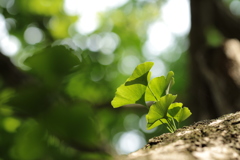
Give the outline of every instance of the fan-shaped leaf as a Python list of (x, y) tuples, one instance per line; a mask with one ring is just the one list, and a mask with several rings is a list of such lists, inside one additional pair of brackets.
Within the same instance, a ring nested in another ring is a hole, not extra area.
[(168, 109), (173, 101), (175, 100), (177, 96), (175, 95), (169, 94), (165, 96), (164, 96), (159, 99), (159, 101), (158, 101), (151, 106), (148, 113), (146, 117), (147, 119), (147, 128), (149, 129), (153, 128), (153, 124), (155, 127), (157, 123), (160, 123), (158, 122), (157, 121), (163, 118), (167, 118), (167, 115)]
[(171, 71), (170, 71), (167, 76), (166, 78), (163, 76), (154, 78), (150, 81), (148, 86), (146, 90), (145, 99), (145, 101), (158, 101), (164, 94), (164, 93), (168, 94), (169, 92), (170, 87), (174, 84), (174, 77), (173, 79), (174, 73)]
[(153, 65), (153, 62), (146, 62), (137, 66), (133, 73), (127, 80), (127, 81), (118, 88), (115, 94), (115, 96), (111, 103), (114, 108), (120, 107), (124, 105), (131, 104), (140, 104), (145, 105), (145, 100), (144, 100), (146, 88), (148, 84), (149, 75), (149, 71)]
[(190, 111), (187, 107), (185, 107), (181, 108), (181, 110), (173, 117), (179, 122), (181, 122), (188, 118), (192, 113)]
[(164, 76), (160, 76), (162, 77), (158, 77), (154, 78), (150, 81), (148, 86), (146, 90), (145, 99), (147, 101), (158, 101), (163, 94), (166, 88), (166, 80)]
[(168, 117), (170, 117), (174, 118), (177, 114), (182, 108), (183, 104), (181, 103), (172, 103), (169, 108), (168, 111)]

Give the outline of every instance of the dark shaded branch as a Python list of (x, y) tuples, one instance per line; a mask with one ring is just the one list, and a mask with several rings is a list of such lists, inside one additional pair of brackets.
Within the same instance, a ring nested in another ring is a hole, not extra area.
[(22, 84), (25, 83), (28, 78), (28, 77), (25, 73), (21, 72), (11, 61), (10, 58), (4, 55), (0, 52), (0, 77), (5, 83), (7, 85), (11, 87), (17, 87)]
[(240, 18), (236, 16), (233, 15), (228, 8), (224, 5), (222, 1), (218, 0), (213, 0), (214, 12), (214, 24), (215, 26), (225, 37), (230, 38), (237, 38), (239, 41), (240, 39)]

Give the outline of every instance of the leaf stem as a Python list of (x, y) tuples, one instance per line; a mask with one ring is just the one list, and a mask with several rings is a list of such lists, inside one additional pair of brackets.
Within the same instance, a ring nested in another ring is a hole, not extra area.
[(167, 127), (167, 129), (172, 133), (174, 133), (173, 129), (170, 128), (168, 124)]
[(174, 118), (172, 117), (171, 117), (176, 131), (176, 129), (177, 129)]
[(170, 127), (172, 131), (169, 132), (173, 133), (176, 129), (176, 127), (171, 123), (172, 122), (168, 120), (170, 119), (166, 118), (167, 123), (169, 127)]
[[(166, 127), (168, 130), (169, 131), (172, 133), (174, 132), (173, 128), (167, 123), (167, 127)], [(160, 118), (159, 121), (163, 124), (164, 124), (162, 120)]]

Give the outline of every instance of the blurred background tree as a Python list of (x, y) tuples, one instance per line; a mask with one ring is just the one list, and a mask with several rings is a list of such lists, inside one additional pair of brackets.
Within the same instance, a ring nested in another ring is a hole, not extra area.
[[(221, 111), (213, 109), (217, 106), (215, 93), (231, 94), (217, 87), (212, 87), (215, 81), (210, 81), (204, 73), (205, 69), (202, 65), (206, 64), (217, 68), (222, 65), (222, 61), (215, 63), (219, 58), (212, 54), (222, 50), (227, 38), (239, 38), (237, 18), (240, 1), (236, 0), (221, 1), (213, 0), (191, 0), (191, 22), (190, 43), (187, 38), (190, 27), (190, 5), (188, 0), (127, 0), (103, 1), (91, 0), (87, 1), (73, 0), (56, 0), (52, 1), (42, 0), (0, 0), (0, 50), (0, 159), (27, 160), (41, 159), (48, 160), (54, 159), (65, 160), (110, 159), (111, 155), (128, 153), (142, 147), (148, 139), (165, 132), (161, 127), (147, 131), (145, 116), (147, 109), (143, 107), (124, 107), (117, 109), (113, 109), (110, 103), (118, 86), (123, 83), (136, 66), (141, 62), (154, 61), (153, 76), (165, 75), (170, 69), (175, 72), (176, 83), (173, 88), (179, 99), (186, 104), (193, 110), (193, 118), (197, 120), (203, 118), (212, 118), (228, 111), (225, 106)], [(228, 101), (237, 100), (239, 95), (238, 87), (231, 85), (235, 96), (224, 96)], [(219, 79), (227, 83), (223, 86), (229, 86), (237, 81), (227, 81), (225, 75)], [(231, 22), (227, 21), (228, 17), (221, 17), (219, 21), (215, 20), (221, 16), (230, 15)], [(189, 82), (191, 83), (190, 91), (188, 90)], [(221, 68), (229, 68), (229, 64), (225, 66)], [(200, 55), (206, 55), (204, 60)], [(187, 50), (190, 44), (190, 52)], [(233, 107), (232, 111), (238, 108)], [(219, 5), (222, 10), (218, 10)]]
[(236, 0), (232, 1), (228, 0), (221, 1), (215, 0), (210, 1), (206, 0), (201, 1), (191, 0), (191, 21), (190, 42), (189, 53), (190, 51), (191, 73), (190, 97), (191, 103), (189, 104), (193, 109), (193, 113), (196, 119), (216, 118), (221, 115), (233, 112), (240, 110), (240, 82), (239, 84), (240, 74), (239, 70), (240, 64), (239, 58), (240, 52), (240, 45), (239, 41), (240, 37), (240, 1)]

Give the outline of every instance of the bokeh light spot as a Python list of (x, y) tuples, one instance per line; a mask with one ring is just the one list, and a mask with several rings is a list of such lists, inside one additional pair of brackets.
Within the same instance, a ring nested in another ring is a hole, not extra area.
[(139, 117), (138, 115), (134, 114), (130, 114), (126, 116), (124, 120), (124, 126), (126, 130), (129, 130), (138, 129)]
[(240, 1), (239, 0), (235, 0), (231, 2), (229, 8), (230, 6), (230, 11), (235, 15), (240, 16)]
[(19, 40), (14, 36), (8, 36), (4, 37), (1, 41), (0, 44), (3, 54), (10, 56), (12, 56), (16, 54), (19, 50), (21, 46), (21, 44)]
[(154, 23), (150, 25), (150, 26), (148, 29), (148, 38), (146, 42), (143, 47), (143, 51), (145, 55), (145, 57), (148, 57), (150, 53), (150, 55), (155, 55), (155, 56), (159, 55), (164, 51), (165, 51), (170, 48), (174, 41), (174, 38), (172, 34), (169, 29), (163, 22), (158, 21)]
[(87, 48), (87, 38), (89, 37), (80, 35), (76, 35), (73, 37), (73, 41), (76, 45), (77, 46), (81, 49), (84, 50)]
[(129, 132), (122, 133), (115, 147), (119, 155), (120, 154), (127, 154), (135, 151), (143, 147), (146, 143), (144, 136), (140, 131), (136, 130), (131, 130), (133, 131), (127, 131)]
[(7, 26), (3, 15), (1, 13), (0, 16), (0, 39), (4, 38), (7, 34), (7, 27), (6, 29)]
[(152, 78), (162, 76), (160, 75), (165, 75), (167, 71), (166, 66), (160, 59), (155, 59), (150, 61), (154, 62), (154, 64), (152, 68), (151, 69), (151, 74), (152, 72), (151, 76)]
[(136, 66), (140, 63), (139, 59), (136, 56), (132, 55), (126, 55), (128, 56), (123, 57), (122, 61), (120, 62), (120, 66), (118, 67), (120, 72), (123, 74), (127, 75), (131, 75)]
[(35, 27), (29, 27), (25, 30), (24, 35), (24, 37), (25, 41), (29, 44), (33, 44), (31, 45), (41, 42), (43, 39), (43, 34), (41, 30), (39, 28)]
[(16, 131), (16, 129), (20, 126), (21, 122), (17, 119), (10, 117), (8, 117), (4, 119), (3, 122), (4, 129), (8, 132), (12, 133)]
[(101, 52), (108, 55), (112, 53), (113, 53), (113, 52), (117, 47), (119, 43), (119, 39), (120, 40), (118, 35), (112, 32), (108, 33), (105, 33), (102, 38), (100, 44), (100, 48)]
[(164, 22), (170, 30), (173, 33), (179, 36), (181, 36), (185, 35), (189, 32), (190, 28), (190, 12), (189, 1), (187, 0), (168, 0), (162, 7), (162, 17)]
[(75, 25), (76, 25), (75, 27), (78, 32), (84, 35), (90, 34), (91, 33), (97, 29), (99, 25), (99, 21), (97, 16), (94, 14), (89, 13), (88, 15), (82, 15), (80, 19), (77, 21)]
[(113, 63), (114, 59), (115, 56), (113, 54), (109, 55), (100, 54), (100, 56), (98, 58), (98, 62), (103, 65), (111, 65), (109, 64)]
[(95, 34), (91, 35), (87, 40), (87, 47), (88, 47), (90, 51), (96, 52), (99, 51), (100, 47), (100, 45), (101, 37), (99, 35)]

